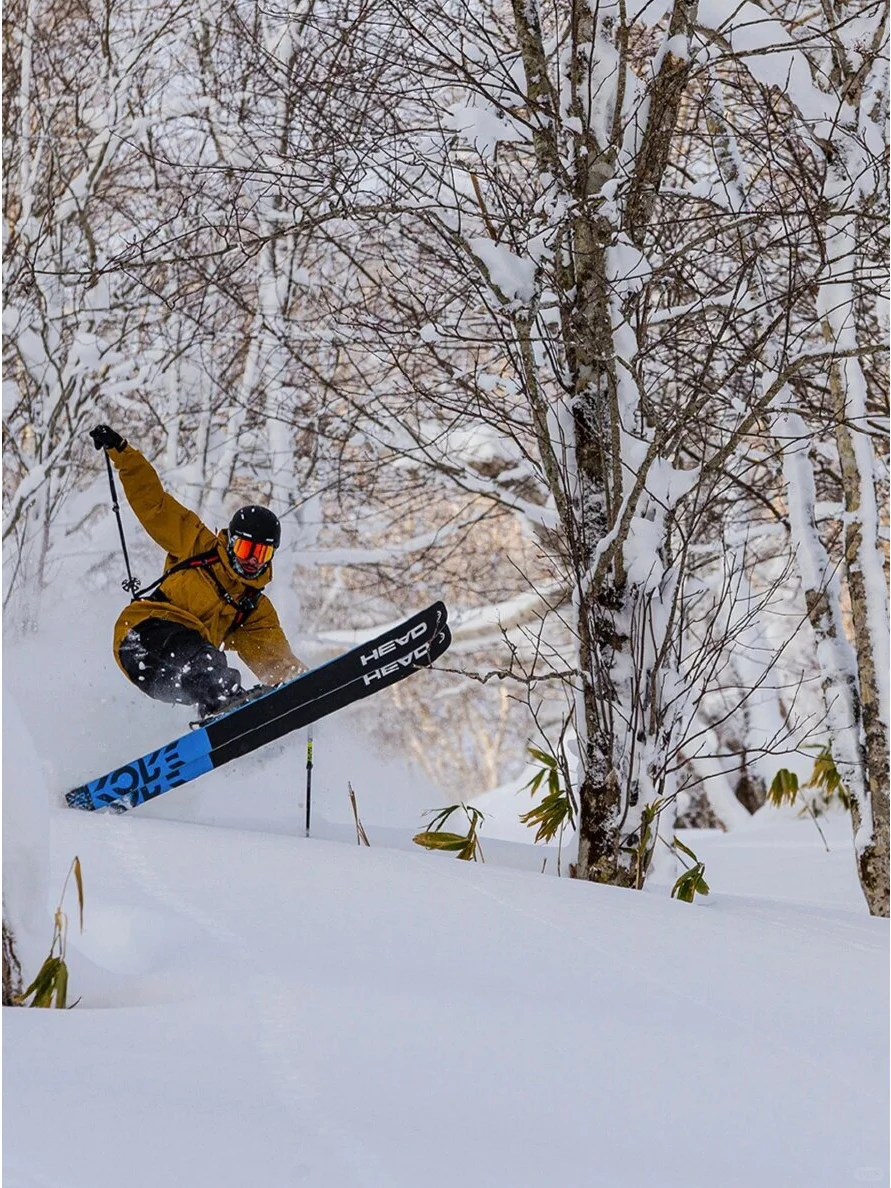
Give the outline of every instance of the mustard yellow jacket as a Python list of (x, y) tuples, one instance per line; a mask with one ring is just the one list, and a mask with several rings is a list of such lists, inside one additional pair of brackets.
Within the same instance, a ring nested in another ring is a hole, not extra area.
[(244, 623), (232, 630), (237, 611), (222, 598), (216, 582), (237, 602), (250, 590), (263, 589), (272, 579), (272, 566), (255, 579), (244, 579), (233, 570), (227, 554), (227, 532), (212, 533), (197, 516), (165, 491), (155, 470), (140, 452), (128, 445), (122, 451), (110, 450), (109, 454), (120, 475), (128, 501), (143, 527), (156, 543), (167, 552), (165, 571), (179, 561), (217, 549), (220, 561), (212, 566), (213, 578), (207, 568), (181, 570), (165, 580), (162, 587), (166, 602), (143, 599), (132, 601), (119, 616), (114, 629), (114, 654), (120, 666), (119, 647), (130, 629), (149, 618), (162, 618), (199, 632), (214, 647), (222, 646), (235, 652), (262, 683), (274, 684), (297, 675), (306, 668), (291, 650), (271, 601), (264, 595)]

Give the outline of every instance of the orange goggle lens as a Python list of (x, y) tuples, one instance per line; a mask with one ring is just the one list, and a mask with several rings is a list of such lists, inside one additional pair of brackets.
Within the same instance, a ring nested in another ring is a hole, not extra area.
[(235, 536), (231, 542), (232, 551), (235, 557), (242, 562), (253, 560), (259, 565), (265, 565), (271, 560), (275, 550), (273, 545), (264, 543), (255, 542), (243, 537)]

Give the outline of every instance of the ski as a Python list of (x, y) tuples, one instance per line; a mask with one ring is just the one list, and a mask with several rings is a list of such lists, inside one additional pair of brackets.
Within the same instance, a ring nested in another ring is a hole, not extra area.
[(204, 726), (65, 794), (68, 806), (88, 811), (107, 809), (126, 811), (345, 707), (399, 681), (438, 659), (451, 643), (445, 604), (439, 602), (373, 639), (255, 699), (208, 721)]

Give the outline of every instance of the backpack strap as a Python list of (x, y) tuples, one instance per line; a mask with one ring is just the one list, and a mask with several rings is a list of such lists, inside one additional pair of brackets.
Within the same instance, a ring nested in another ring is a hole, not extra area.
[(260, 590), (250, 589), (238, 600), (234, 599), (224, 587), (211, 567), (221, 561), (217, 549), (209, 551), (178, 562), (165, 571), (159, 579), (133, 594), (133, 599), (155, 600), (165, 602), (169, 600), (160, 588), (163, 582), (171, 575), (189, 569), (205, 568), (224, 602), (233, 607), (236, 612), (234, 621), (227, 634), (240, 627), (255, 610), (263, 594)]
[[(250, 589), (238, 600), (234, 599), (226, 590), (213, 570), (208, 568), (207, 572), (213, 581), (223, 601), (234, 608), (236, 612), (233, 624), (229, 629), (228, 634), (240, 627), (255, 610), (263, 594), (260, 590)], [(212, 565), (213, 561), (202, 563), (207, 566)], [(218, 556), (214, 559), (219, 560)]]
[(220, 559), (215, 548), (214, 550), (188, 558), (175, 564), (165, 571), (160, 578), (142, 589), (133, 592), (133, 601), (152, 597), (154, 592), (171, 575), (189, 568), (207, 567)]

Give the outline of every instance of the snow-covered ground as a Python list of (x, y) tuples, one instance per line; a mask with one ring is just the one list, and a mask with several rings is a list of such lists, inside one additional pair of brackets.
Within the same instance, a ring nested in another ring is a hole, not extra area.
[[(180, 731), (185, 712), (142, 700), (112, 668), (84, 625), (79, 697), (70, 670), (50, 662), (53, 634), (4, 652), (6, 694), (19, 705), (5, 722), (5, 799), (15, 823), (47, 835), (51, 908), (75, 853), (82, 862), (86, 902), (84, 933), (77, 935), (74, 897), (69, 897), (71, 994), (81, 1002), (71, 1011), (4, 1010), (4, 1188), (254, 1188), (447, 1188), (516, 1188), (585, 1183), (621, 1188), (814, 1188), (887, 1182), (888, 923), (868, 917), (855, 880), (848, 827), (840, 817), (826, 824), (829, 853), (811, 823), (778, 813), (731, 834), (685, 834), (706, 865), (712, 896), (687, 906), (657, 888), (641, 894), (552, 877), (556, 863), (514, 826), (509, 796), (483, 797), (485, 866), (421, 851), (409, 839), (443, 798), (407, 768), (375, 757), (363, 735), (361, 711), (351, 711), (317, 729), (313, 837), (303, 838), (303, 751), (300, 737), (233, 765), (123, 817), (74, 813), (58, 805), (64, 789)], [(351, 779), (372, 847), (356, 846), (346, 789)]]

